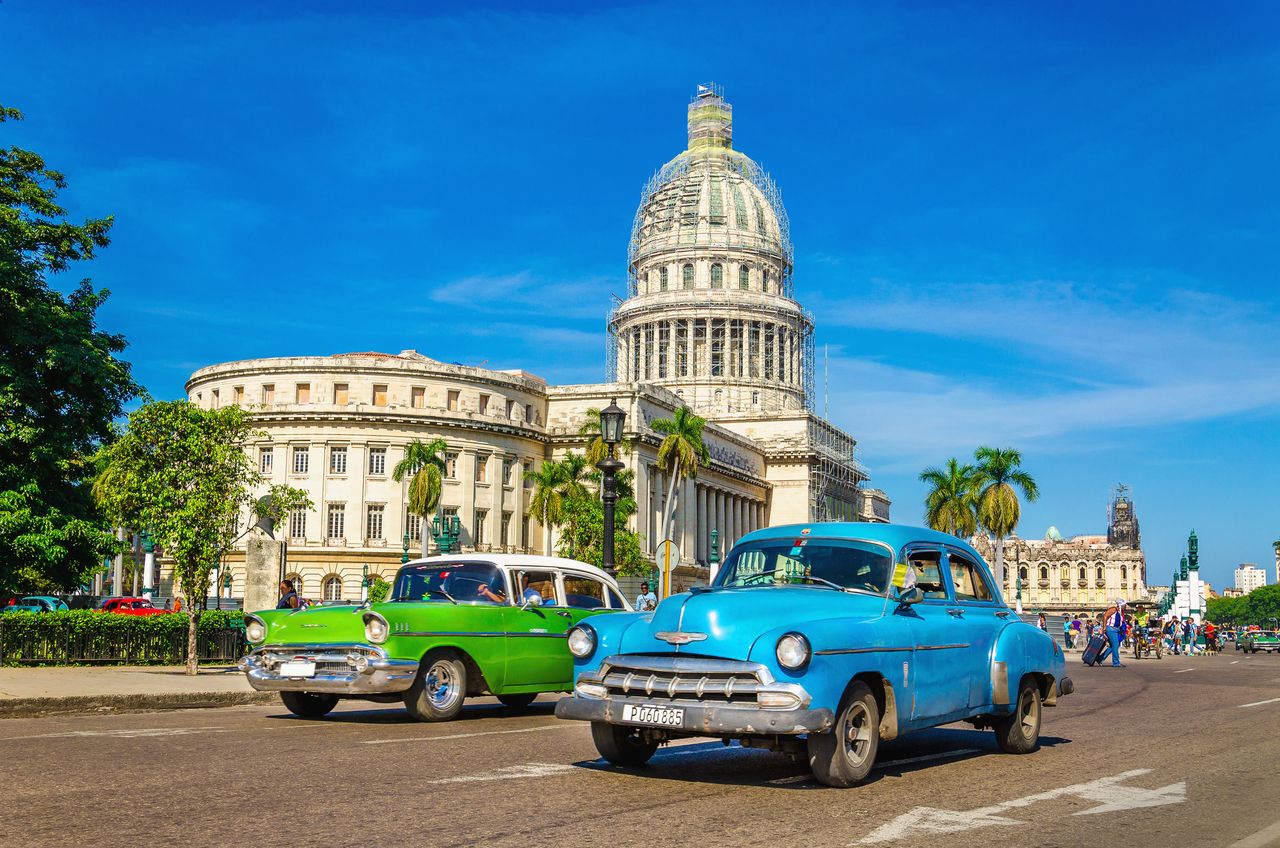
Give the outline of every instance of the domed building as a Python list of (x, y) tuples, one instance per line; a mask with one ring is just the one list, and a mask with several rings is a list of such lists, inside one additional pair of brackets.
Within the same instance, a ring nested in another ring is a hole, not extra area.
[[(406, 513), (407, 490), (389, 475), (410, 441), (442, 439), (450, 446), (441, 509), (444, 518), (458, 517), (463, 551), (553, 552), (556, 540), (529, 510), (530, 490), (523, 473), (586, 445), (579, 431), (588, 410), (616, 402), (627, 411), (626, 436), (632, 450), (620, 457), (633, 472), (639, 511), (633, 525), (650, 555), (658, 545), (669, 486), (656, 458), (660, 437), (648, 425), (686, 405), (708, 420), (704, 435), (712, 463), (676, 489), (672, 538), (681, 552), (683, 584), (705, 579), (715, 529), (721, 557), (739, 536), (768, 524), (842, 519), (888, 521), (890, 503), (855, 457), (855, 439), (813, 412), (813, 317), (795, 300), (789, 225), (776, 185), (755, 162), (732, 148), (732, 109), (716, 86), (701, 86), (688, 109), (688, 147), (658, 170), (646, 187), (634, 221), (628, 257), (628, 296), (608, 314), (610, 383), (556, 387), (523, 370), (496, 370), (444, 363), (412, 350), (260, 359), (213, 365), (196, 371), (187, 382), (188, 399), (207, 408), (233, 403), (251, 409), (262, 436), (250, 451), (264, 477), (308, 490), (316, 509), (292, 515), (282, 533), (289, 550), (281, 573), (301, 582), (304, 595), (327, 599), (358, 597), (363, 574), (391, 575), (408, 545), (413, 554), (434, 548), (419, 519)], [(243, 549), (230, 556), (233, 597), (243, 587)]]

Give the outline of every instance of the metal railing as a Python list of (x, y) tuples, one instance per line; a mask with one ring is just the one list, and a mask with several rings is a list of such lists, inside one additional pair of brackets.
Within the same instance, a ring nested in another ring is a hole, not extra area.
[[(61, 624), (45, 627), (7, 625), (0, 616), (0, 665), (25, 664), (92, 664), (153, 665), (180, 664), (186, 662), (188, 634), (185, 629), (158, 633), (136, 633), (129, 629), (121, 633), (83, 632)], [(197, 635), (197, 649), (200, 662), (235, 662), (247, 651), (244, 628), (227, 627), (203, 631)]]

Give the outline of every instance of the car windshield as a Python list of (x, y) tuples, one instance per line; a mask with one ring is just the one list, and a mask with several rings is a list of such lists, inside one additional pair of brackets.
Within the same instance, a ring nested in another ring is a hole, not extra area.
[(402, 567), (397, 574), (391, 597), (392, 601), (415, 601), (426, 600), (465, 603), (493, 604), (506, 602), (506, 589), (502, 574), (494, 564), (481, 562), (442, 562), (438, 563), (409, 565)]
[(853, 540), (801, 538), (763, 540), (737, 546), (730, 553), (714, 584), (718, 587), (735, 587), (797, 585), (822, 586), (883, 594), (887, 591), (892, 573), (892, 559), (888, 550), (874, 543)]

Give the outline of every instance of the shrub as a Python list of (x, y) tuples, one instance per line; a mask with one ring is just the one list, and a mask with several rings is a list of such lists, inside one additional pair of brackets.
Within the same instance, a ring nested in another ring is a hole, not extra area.
[[(182, 612), (148, 616), (137, 616), (88, 610), (68, 610), (42, 613), (16, 612), (0, 614), (0, 665), (105, 663), (150, 664), (179, 664), (186, 658), (187, 616)], [(201, 612), (197, 633), (201, 656), (206, 659), (231, 661), (243, 653), (243, 613), (239, 611), (210, 610)]]

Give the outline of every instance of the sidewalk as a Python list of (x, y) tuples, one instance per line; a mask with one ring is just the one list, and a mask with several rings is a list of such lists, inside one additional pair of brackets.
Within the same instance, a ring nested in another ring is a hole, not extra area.
[(59, 714), (123, 712), (211, 707), (276, 702), (279, 697), (273, 693), (256, 692), (233, 666), (203, 667), (195, 677), (186, 676), (184, 667), (111, 667), (36, 667), (0, 668), (0, 718), (28, 717)]

